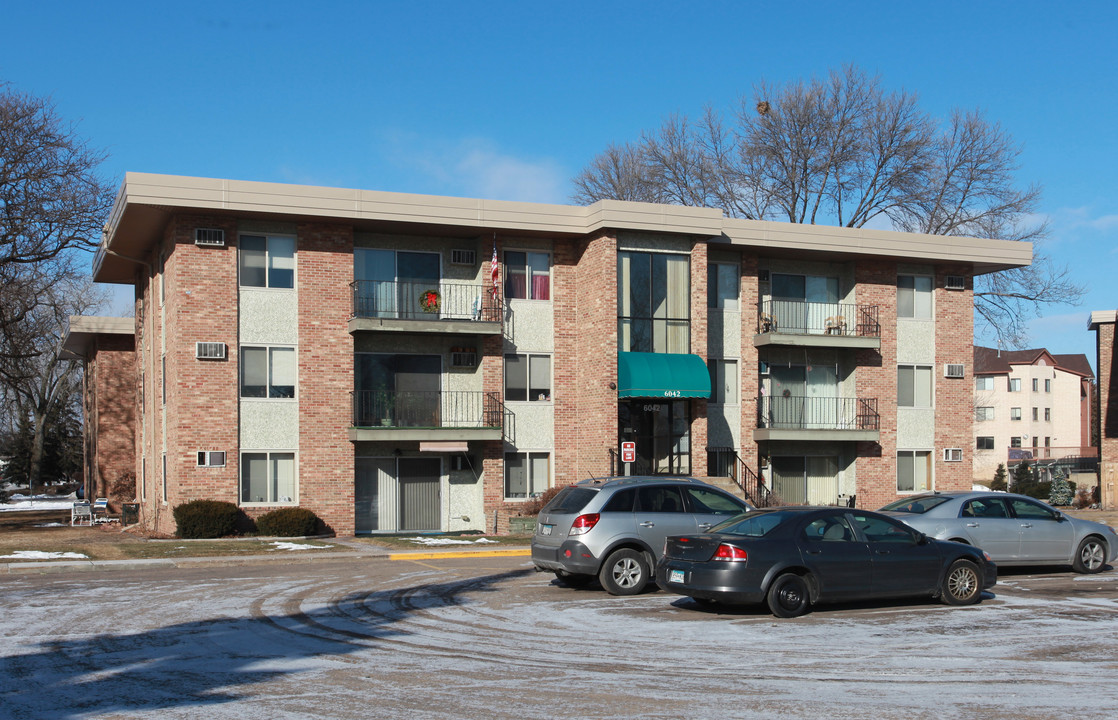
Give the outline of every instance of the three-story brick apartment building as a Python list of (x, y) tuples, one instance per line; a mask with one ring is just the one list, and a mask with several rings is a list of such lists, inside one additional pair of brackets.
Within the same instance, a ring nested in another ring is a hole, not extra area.
[[(126, 177), (93, 264), (96, 281), (135, 285), (136, 478), (143, 524), (164, 531), (172, 529), (171, 507), (199, 497), (233, 501), (253, 515), (287, 504), (311, 508), (339, 534), (426, 531), (501, 530), (526, 499), (553, 485), (609, 474), (731, 475), (753, 496), (771, 493), (786, 502), (881, 504), (909, 491), (970, 488), (973, 416), (972, 279), (978, 274), (1029, 264), (1032, 247), (1026, 243), (728, 219), (721, 210), (611, 201), (577, 207), (129, 173)], [(617, 448), (631, 441), (634, 460), (623, 463)]]

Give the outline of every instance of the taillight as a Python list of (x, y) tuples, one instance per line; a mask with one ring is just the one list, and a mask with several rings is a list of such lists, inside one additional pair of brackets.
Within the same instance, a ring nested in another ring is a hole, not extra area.
[(748, 558), (746, 550), (724, 543), (719, 545), (714, 554), (712, 560), (717, 561), (740, 562), (745, 562)]
[(600, 515), (596, 513), (592, 514), (579, 515), (572, 524), (569, 534), (572, 536), (584, 534), (593, 528), (600, 519)]

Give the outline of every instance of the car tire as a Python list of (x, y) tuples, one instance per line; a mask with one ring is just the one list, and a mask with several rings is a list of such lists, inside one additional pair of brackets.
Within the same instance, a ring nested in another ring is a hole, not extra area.
[(585, 587), (595, 580), (593, 575), (577, 573), (572, 573), (565, 571), (555, 571), (555, 575), (557, 579), (562, 585), (573, 588), (580, 588)]
[(808, 611), (810, 603), (808, 584), (802, 576), (792, 573), (786, 573), (777, 577), (769, 588), (766, 596), (769, 609), (776, 617), (785, 618), (797, 617), (804, 614)]
[(648, 583), (650, 571), (650, 566), (643, 553), (633, 549), (623, 548), (612, 553), (608, 556), (599, 573), (599, 581), (603, 588), (611, 595), (634, 595), (640, 593)]
[(941, 585), (940, 594), (941, 598), (945, 604), (957, 606), (975, 604), (980, 600), (982, 592), (982, 582), (980, 570), (976, 564), (970, 560), (958, 559), (952, 563), (945, 574)]
[(1100, 572), (1106, 567), (1107, 547), (1104, 541), (1097, 537), (1087, 537), (1081, 541), (1075, 553), (1073, 561), (1073, 569), (1077, 572), (1091, 574)]

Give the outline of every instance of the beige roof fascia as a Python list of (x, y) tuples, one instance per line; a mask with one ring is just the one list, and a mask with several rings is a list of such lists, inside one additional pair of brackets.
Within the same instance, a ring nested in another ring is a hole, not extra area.
[(70, 316), (68, 329), (63, 337), (62, 344), (63, 350), (69, 352), (71, 357), (86, 358), (95, 335), (118, 335), (134, 337), (135, 331), (135, 319), (131, 317), (79, 316)]
[(1030, 265), (1032, 260), (1032, 243), (1016, 241), (922, 234), (872, 229), (733, 219), (727, 219), (724, 224), (725, 239), (733, 246), (762, 248), (770, 252), (798, 253), (815, 252), (830, 254), (840, 257), (877, 257), (916, 262), (956, 262), (973, 266), (975, 275)]
[(1113, 324), (1118, 322), (1118, 310), (1110, 310), (1106, 311), (1092, 311), (1089, 318), (1087, 330), (1097, 330), (1099, 325), (1106, 324)]

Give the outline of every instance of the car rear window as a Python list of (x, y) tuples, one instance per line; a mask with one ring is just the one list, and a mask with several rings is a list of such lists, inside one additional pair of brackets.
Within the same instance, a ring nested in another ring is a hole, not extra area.
[(738, 516), (713, 527), (709, 532), (751, 537), (762, 537), (783, 523), (792, 514), (778, 511), (761, 513), (754, 512)]
[(557, 513), (576, 513), (580, 511), (597, 495), (599, 491), (585, 488), (573, 487), (567, 487), (560, 491), (544, 508), (542, 512)]
[(919, 497), (906, 498), (892, 502), (879, 509), (879, 511), (888, 511), (918, 514), (924, 513), (941, 504), (947, 502), (951, 498), (940, 496), (923, 496)]

